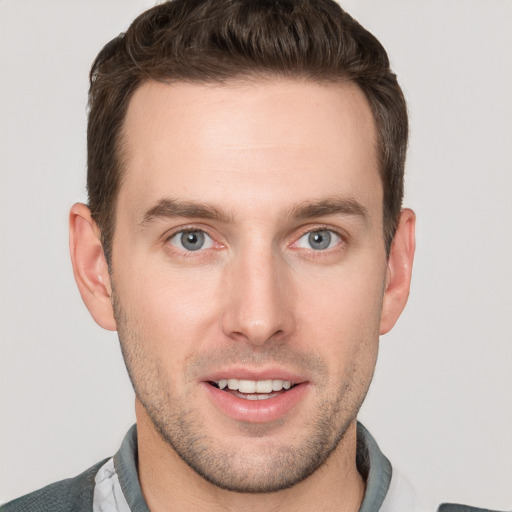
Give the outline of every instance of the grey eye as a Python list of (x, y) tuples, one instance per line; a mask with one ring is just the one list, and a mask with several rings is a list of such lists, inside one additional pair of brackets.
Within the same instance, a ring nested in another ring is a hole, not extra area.
[(198, 231), (196, 232), (188, 232), (182, 233), (180, 239), (182, 246), (188, 250), (194, 251), (201, 249), (204, 244), (204, 234)]
[(325, 249), (329, 247), (331, 242), (331, 233), (325, 230), (319, 231), (311, 232), (308, 237), (308, 241), (311, 247), (316, 250), (321, 250)]
[(203, 249), (211, 248), (213, 245), (213, 239), (203, 231), (199, 230), (190, 230), (188, 231), (181, 231), (175, 234), (169, 241), (173, 246), (186, 251), (196, 251)]
[(339, 244), (342, 240), (340, 235), (331, 230), (315, 230), (305, 234), (298, 240), (297, 245), (302, 248), (317, 250), (319, 251), (331, 248)]

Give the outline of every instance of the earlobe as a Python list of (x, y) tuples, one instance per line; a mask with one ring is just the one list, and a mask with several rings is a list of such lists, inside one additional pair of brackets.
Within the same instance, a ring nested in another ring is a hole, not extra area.
[(388, 260), (386, 287), (384, 294), (380, 326), (380, 335), (384, 334), (390, 331), (395, 324), (403, 310), (407, 302), (410, 288), (412, 267), (413, 263), (415, 248), (415, 215), (413, 211), (409, 209), (404, 209), (401, 213), (397, 230), (394, 237)]
[(108, 330), (117, 330), (112, 305), (111, 296), (112, 292), (108, 267), (103, 251), (98, 227), (92, 217), (89, 209), (85, 204), (77, 203), (71, 208), (69, 220), (69, 244), (74, 276), (82, 298), (91, 315), (100, 326)]

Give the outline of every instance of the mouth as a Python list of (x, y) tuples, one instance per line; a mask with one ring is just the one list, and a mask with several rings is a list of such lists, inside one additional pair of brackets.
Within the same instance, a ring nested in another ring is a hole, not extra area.
[(219, 389), (236, 397), (246, 400), (267, 400), (278, 396), (285, 393), (297, 385), (287, 380), (277, 379), (255, 380), (248, 380), (231, 378), (229, 379), (221, 379), (218, 381), (209, 381), (208, 383), (215, 388)]
[(214, 376), (202, 381), (202, 387), (213, 404), (222, 414), (235, 420), (247, 423), (263, 423), (270, 422), (288, 417), (306, 400), (310, 392), (310, 383), (300, 378), (294, 378), (290, 375), (279, 378), (268, 378), (268, 374), (263, 378), (252, 380), (248, 379), (232, 378), (229, 374)]

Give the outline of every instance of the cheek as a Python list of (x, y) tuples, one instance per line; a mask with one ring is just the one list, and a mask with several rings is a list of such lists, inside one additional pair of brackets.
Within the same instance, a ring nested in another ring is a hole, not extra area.
[(356, 268), (346, 271), (334, 271), (324, 276), (312, 276), (311, 282), (304, 282), (299, 286), (301, 299), (297, 301), (301, 308), (297, 312), (297, 321), (306, 341), (315, 339), (316, 350), (323, 350), (335, 359), (348, 359), (353, 353), (362, 349), (373, 353), (377, 349), (382, 301), (383, 272), (368, 267), (360, 271)]
[(218, 315), (215, 308), (219, 301), (216, 297), (219, 293), (219, 279), (215, 272), (193, 272), (186, 270), (175, 271), (166, 266), (155, 266), (145, 265), (136, 273), (131, 272), (130, 278), (116, 282), (116, 291), (121, 299), (122, 305), (130, 322), (138, 326), (139, 334), (160, 353), (168, 351), (175, 355), (192, 346), (196, 349), (207, 336), (207, 331), (215, 325)]

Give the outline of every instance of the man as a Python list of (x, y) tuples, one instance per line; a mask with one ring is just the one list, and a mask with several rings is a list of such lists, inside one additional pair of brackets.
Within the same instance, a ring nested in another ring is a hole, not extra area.
[(379, 336), (391, 329), (404, 308), (408, 295), (414, 248), (414, 213), (401, 209), (407, 128), (405, 103), (382, 46), (331, 1), (266, 2), (174, 1), (147, 11), (99, 54), (91, 74), (88, 161), (89, 205), (75, 204), (70, 215), (70, 245), (75, 277), (86, 306), (101, 327), (118, 331), (123, 354), (136, 394), (137, 428), (131, 429), (116, 457), (104, 460), (72, 481), (60, 482), (5, 506), (5, 510), (362, 510), (418, 510), (410, 492), (366, 430), (355, 421), (375, 368)]

